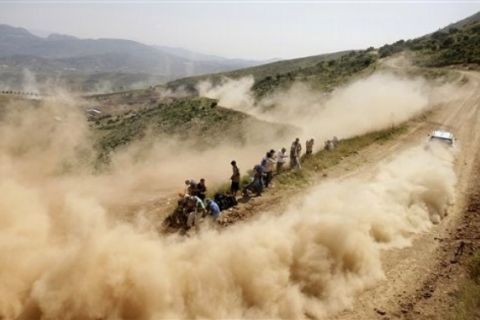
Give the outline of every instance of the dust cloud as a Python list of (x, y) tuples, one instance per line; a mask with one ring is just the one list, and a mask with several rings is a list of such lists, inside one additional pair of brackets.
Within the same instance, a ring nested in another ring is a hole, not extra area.
[(199, 95), (219, 100), (220, 105), (247, 113), (268, 121), (286, 123), (303, 129), (303, 140), (313, 137), (318, 141), (323, 141), (332, 137), (347, 138), (367, 132), (383, 129), (397, 125), (429, 109), (440, 97), (445, 98), (446, 93), (453, 92), (451, 85), (433, 85), (421, 77), (413, 78), (402, 77), (385, 71), (372, 74), (366, 78), (354, 81), (338, 88), (329, 94), (313, 89), (310, 85), (300, 82), (295, 82), (286, 90), (278, 90), (271, 93), (257, 101), (252, 90), (255, 78), (247, 77), (236, 79), (225, 78), (218, 84), (214, 85), (208, 80), (200, 82), (197, 86)]
[[(413, 234), (424, 231), (443, 216), (453, 198), (455, 179), (450, 152), (441, 146), (413, 149), (382, 165), (377, 176), (370, 181), (350, 180), (321, 184), (286, 210), (223, 230), (205, 228), (193, 237), (164, 236), (158, 233), (159, 217), (146, 213), (145, 209), (160, 192), (175, 189), (172, 182), (182, 185), (179, 175), (186, 177), (202, 168), (211, 168), (213, 176), (222, 171), (217, 165), (236, 150), (233, 146), (224, 146), (202, 153), (190, 153), (172, 141), (163, 140), (152, 145), (146, 139), (113, 155), (111, 167), (103, 173), (95, 170), (95, 135), (90, 129), (83, 113), (67, 94), (44, 100), (41, 106), (5, 105), (0, 115), (0, 317), (7, 319), (115, 319), (214, 318), (283, 318), (324, 317), (350, 306), (356, 294), (376, 284), (383, 276), (379, 255), (382, 249), (407, 245)], [(252, 160), (253, 149), (235, 151), (245, 164)]]
[(221, 82), (215, 85), (208, 80), (201, 81), (197, 83), (196, 88), (200, 96), (202, 96), (214, 99), (218, 99), (220, 105), (258, 116), (261, 115), (260, 109), (258, 113), (255, 103), (255, 98), (251, 90), (251, 89), (254, 84), (254, 76), (248, 76), (239, 79), (223, 78)]
[[(354, 179), (321, 184), (285, 211), (224, 230), (203, 229), (194, 237), (161, 236), (148, 224), (127, 222), (106, 204), (98, 192), (100, 187), (108, 191), (110, 202), (124, 202), (123, 186), (106, 177), (89, 177), (83, 170), (58, 173), (49, 163), (71, 162), (71, 153), (79, 152), (81, 144), (61, 143), (69, 137), (60, 136), (50, 127), (52, 141), (35, 140), (43, 144), (20, 150), (2, 140), (0, 199), (0, 303), (0, 313), (4, 318), (91, 319), (234, 318), (302, 318), (306, 316), (322, 318), (350, 306), (356, 294), (376, 284), (383, 276), (379, 255), (381, 249), (407, 245), (413, 234), (427, 230), (436, 217), (442, 217), (453, 199), (455, 178), (452, 168), (453, 156), (442, 146), (413, 149), (382, 165), (376, 177), (368, 181)], [(26, 162), (19, 167), (15, 161), (27, 151), (32, 164), (38, 159), (36, 170), (25, 171)], [(33, 157), (32, 152), (54, 151), (60, 145), (67, 153), (49, 153), (51, 158)], [(81, 138), (86, 132), (80, 130), (72, 135)]]
[(157, 148), (148, 148), (149, 158), (159, 162), (171, 159), (165, 167), (175, 169), (165, 173), (172, 177), (171, 181), (179, 181), (188, 178), (200, 179), (196, 172), (206, 172), (203, 177), (213, 184), (223, 183), (230, 172), (229, 162), (234, 159), (239, 163), (244, 172), (260, 162), (266, 151), (273, 149), (278, 150), (284, 146), (288, 149), (294, 138), (298, 136), (303, 141), (312, 137), (316, 140), (314, 149), (318, 150), (323, 148), (323, 142), (335, 136), (342, 139), (397, 125), (434, 107), (440, 97), (446, 99), (445, 91), (454, 91), (442, 86), (433, 86), (421, 77), (410, 79), (387, 73), (379, 73), (346, 85), (327, 95), (301, 83), (294, 83), (292, 87), (284, 91), (280, 90), (256, 102), (251, 88), (254, 82), (253, 77), (247, 77), (239, 79), (225, 79), (216, 86), (207, 80), (196, 85), (200, 95), (219, 100), (219, 105), (246, 113), (265, 121), (276, 124), (287, 124), (296, 131), (290, 136), (277, 136), (274, 131), (269, 135), (268, 122), (263, 129), (243, 123), (241, 128), (235, 129), (247, 135), (247, 142), (240, 147), (228, 142), (220, 144), (203, 152), (192, 153), (191, 149), (186, 151), (173, 148), (173, 155), (165, 150), (172, 150), (156, 144)]

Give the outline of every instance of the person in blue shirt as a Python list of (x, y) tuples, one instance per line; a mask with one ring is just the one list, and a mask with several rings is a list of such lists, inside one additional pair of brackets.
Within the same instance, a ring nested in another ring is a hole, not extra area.
[(215, 201), (211, 199), (207, 199), (206, 204), (207, 202), (207, 209), (208, 211), (214, 219), (215, 220), (220, 216), (221, 212), (221, 211), (218, 205)]

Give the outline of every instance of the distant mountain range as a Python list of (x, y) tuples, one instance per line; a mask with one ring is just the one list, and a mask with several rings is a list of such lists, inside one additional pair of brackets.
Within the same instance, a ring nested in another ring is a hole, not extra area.
[(50, 78), (54, 75), (56, 79), (75, 76), (78, 80), (80, 75), (91, 79), (93, 75), (97, 74), (114, 80), (114, 74), (135, 75), (136, 82), (140, 75), (155, 82), (172, 80), (177, 78), (210, 73), (227, 71), (262, 64), (262, 61), (256, 61), (236, 59), (230, 59), (193, 52), (185, 49), (160, 46), (151, 46), (130, 40), (116, 39), (80, 39), (72, 36), (59, 34), (52, 34), (47, 37), (39, 37), (24, 29), (0, 24), (0, 76), (6, 75), (1, 80), (9, 79), (14, 80), (11, 84), (20, 83), (25, 69), (42, 77)]

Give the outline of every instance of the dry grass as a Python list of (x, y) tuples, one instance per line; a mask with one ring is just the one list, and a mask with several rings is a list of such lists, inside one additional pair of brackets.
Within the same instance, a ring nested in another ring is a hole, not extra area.
[[(274, 178), (276, 186), (280, 189), (292, 189), (304, 187), (311, 183), (315, 176), (315, 174), (338, 164), (341, 160), (358, 152), (362, 149), (374, 143), (382, 143), (394, 139), (407, 130), (408, 124), (403, 125), (369, 133), (364, 135), (354, 137), (340, 141), (337, 147), (333, 150), (323, 150), (319, 151), (308, 158), (303, 158), (301, 170), (292, 170), (288, 169)], [(212, 196), (218, 192), (228, 192), (230, 185), (229, 181), (214, 189), (209, 192), (208, 196)], [(242, 186), (249, 183), (251, 171), (242, 177)]]
[(407, 124), (400, 126), (374, 132), (340, 141), (337, 147), (333, 150), (321, 150), (308, 158), (304, 158), (302, 164), (302, 170), (290, 170), (276, 177), (277, 185), (281, 188), (299, 187), (307, 185), (315, 176), (315, 174), (338, 164), (341, 160), (358, 152), (362, 149), (374, 143), (381, 143), (392, 139), (405, 132), (407, 128)]

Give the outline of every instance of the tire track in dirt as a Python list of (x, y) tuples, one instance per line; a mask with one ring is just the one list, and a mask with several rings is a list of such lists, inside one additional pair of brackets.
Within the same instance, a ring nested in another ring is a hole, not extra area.
[[(459, 135), (465, 139), (462, 145), (462, 151), (457, 162), (457, 169), (459, 173), (459, 181), (458, 190), (460, 194), (458, 204), (458, 214), (454, 216), (450, 225), (443, 237), (438, 237), (434, 240), (439, 241), (438, 256), (435, 265), (413, 295), (404, 297), (400, 303), (402, 318), (410, 320), (417, 319), (445, 319), (450, 317), (456, 302), (455, 296), (458, 291), (458, 286), (466, 275), (465, 265), (467, 258), (480, 248), (480, 209), (479, 205), (480, 197), (480, 182), (478, 178), (480, 171), (480, 97), (478, 93), (474, 92), (471, 99), (471, 103), (465, 112), (463, 125), (457, 122), (456, 127), (460, 126)], [(480, 78), (475, 74), (469, 74), (476, 79), (477, 83), (480, 83)]]

